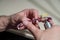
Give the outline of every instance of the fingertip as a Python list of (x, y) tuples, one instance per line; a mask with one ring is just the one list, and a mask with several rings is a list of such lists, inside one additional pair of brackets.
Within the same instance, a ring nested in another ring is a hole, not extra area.
[(49, 20), (53, 27), (53, 25), (54, 25), (56, 24), (52, 21), (54, 20)]

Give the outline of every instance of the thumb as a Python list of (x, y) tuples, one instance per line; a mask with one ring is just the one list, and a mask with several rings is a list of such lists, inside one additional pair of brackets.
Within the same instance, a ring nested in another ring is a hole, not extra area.
[(42, 32), (43, 31), (39, 29), (32, 24), (32, 22), (26, 21), (27, 20), (23, 21), (23, 23), (27, 28), (28, 29), (30, 30), (30, 33), (31, 31), (34, 36), (35, 38), (36, 36), (36, 38), (40, 36)]

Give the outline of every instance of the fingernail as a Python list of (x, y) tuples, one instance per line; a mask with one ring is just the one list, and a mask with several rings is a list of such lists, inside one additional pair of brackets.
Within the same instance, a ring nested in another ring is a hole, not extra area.
[(19, 31), (20, 27), (24, 26), (22, 24), (22, 23), (21, 23), (17, 25), (17, 28)]

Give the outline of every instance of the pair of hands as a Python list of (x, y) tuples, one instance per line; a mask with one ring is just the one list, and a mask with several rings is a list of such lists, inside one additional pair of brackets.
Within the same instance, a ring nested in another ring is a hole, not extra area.
[(53, 25), (55, 24), (51, 21), (52, 25), (52, 28), (44, 30), (40, 30), (38, 27), (38, 26), (37, 22), (36, 24), (32, 24), (32, 22), (27, 20), (38, 19), (39, 18), (38, 11), (34, 9), (26, 9), (22, 11), (15, 14), (11, 16), (12, 25), (15, 26), (17, 24), (15, 23), (20, 23), (20, 22), (24, 24), (25, 26), (20, 27), (20, 30), (25, 28), (26, 27), (29, 31), (30, 29), (30, 33), (31, 31), (34, 36), (36, 40), (60, 40), (60, 26)]

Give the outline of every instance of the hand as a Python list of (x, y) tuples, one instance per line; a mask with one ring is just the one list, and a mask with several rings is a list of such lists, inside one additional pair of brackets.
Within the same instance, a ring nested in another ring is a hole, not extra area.
[[(19, 26), (20, 24), (22, 25), (22, 22), (26, 20), (33, 20), (33, 19), (38, 19), (39, 16), (37, 10), (34, 9), (26, 9), (22, 11), (15, 14), (14, 14), (10, 16), (11, 17), (11, 22), (10, 23), (12, 24), (10, 25), (10, 29), (11, 27), (14, 28), (14, 29), (17, 28), (16, 26), (18, 25)], [(25, 28), (25, 26), (19, 28), (19, 29), (24, 29)], [(37, 23), (36, 24), (34, 24), (36, 27)], [(19, 24), (19, 25), (18, 24)]]
[(30, 22), (28, 21), (24, 21), (26, 22), (23, 22), (25, 26), (29, 29), (34, 36), (35, 38), (35, 40), (60, 40), (60, 26), (56, 26), (52, 21), (50, 21), (52, 24), (52, 28), (47, 29), (45, 30), (41, 30), (39, 29)]

